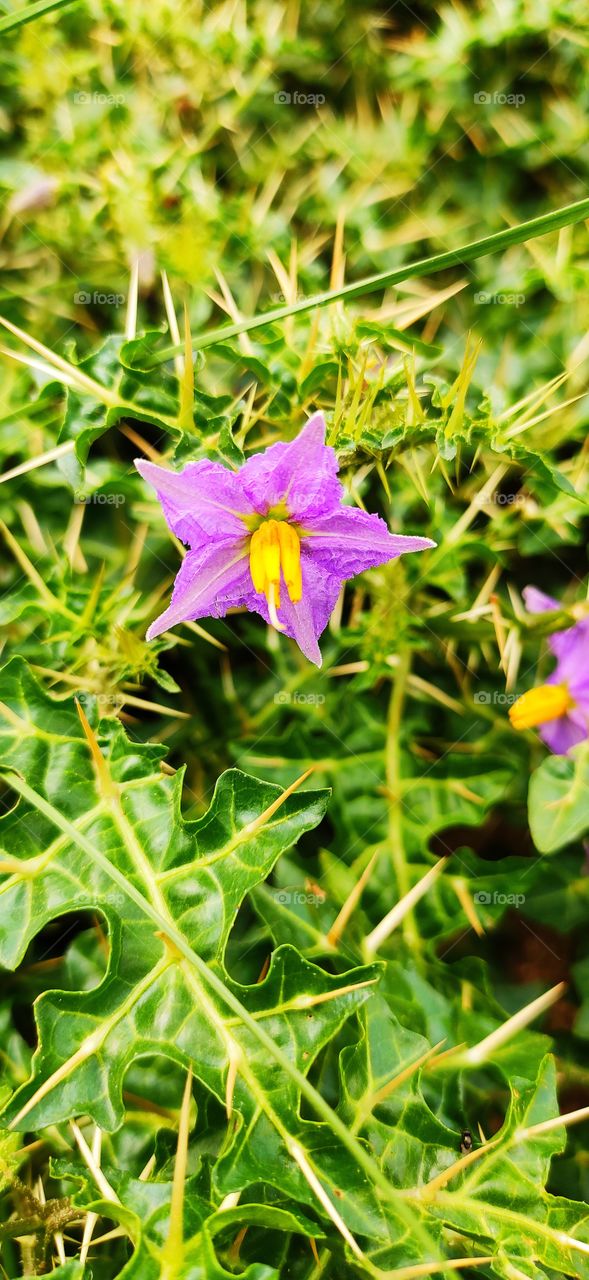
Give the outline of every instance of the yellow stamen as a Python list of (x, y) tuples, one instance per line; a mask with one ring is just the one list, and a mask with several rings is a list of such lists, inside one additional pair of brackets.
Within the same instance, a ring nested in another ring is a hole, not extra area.
[(262, 523), (252, 534), (250, 544), (250, 571), (255, 591), (266, 595), (272, 624), (279, 630), (284, 629), (277, 616), (277, 611), (280, 607), (280, 583), (282, 574), (291, 603), (298, 603), (302, 594), (302, 581), (299, 537), (294, 527), (285, 521), (280, 521), (270, 518)]
[(509, 709), (509, 715), (512, 726), (518, 730), (524, 730), (558, 718), (562, 716), (575, 705), (566, 684), (553, 685), (546, 684), (525, 692)]

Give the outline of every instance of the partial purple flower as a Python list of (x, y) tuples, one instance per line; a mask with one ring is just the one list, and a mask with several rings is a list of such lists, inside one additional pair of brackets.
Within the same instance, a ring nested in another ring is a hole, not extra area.
[(223, 617), (230, 608), (245, 607), (293, 638), (310, 661), (321, 666), (321, 655), (317, 641), (327, 624), (344, 580), (405, 553), (423, 550), (437, 545), (428, 538), (391, 534), (381, 517), (342, 505), (343, 489), (337, 477), (338, 465), (334, 449), (326, 445), (323, 413), (315, 413), (292, 443), (278, 443), (253, 456), (236, 472), (210, 460), (188, 463), (179, 474), (143, 460), (136, 460), (137, 470), (155, 489), (172, 532), (190, 548), (177, 576), (170, 606), (147, 630), (148, 640), (181, 622), (209, 616)]
[[(557, 661), (555, 668), (544, 685), (524, 693), (510, 709), (510, 720), (516, 729), (537, 727), (543, 740), (553, 753), (563, 755), (589, 736), (589, 616), (572, 626), (552, 635), (549, 640), (549, 646)], [(523, 593), (527, 610), (531, 613), (544, 613), (560, 610), (559, 602), (532, 586), (528, 586)]]

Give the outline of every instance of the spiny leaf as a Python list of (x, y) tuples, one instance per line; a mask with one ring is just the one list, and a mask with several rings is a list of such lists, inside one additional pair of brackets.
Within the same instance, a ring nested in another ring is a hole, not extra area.
[[(1, 695), (3, 769), (22, 799), (2, 820), (4, 924), (0, 940), (0, 958), (8, 968), (18, 964), (37, 929), (58, 915), (84, 907), (101, 910), (107, 922), (111, 949), (106, 977), (96, 989), (81, 993), (46, 993), (36, 1007), (39, 1041), (32, 1080), (20, 1089), (5, 1113), (14, 1127), (44, 1126), (79, 1112), (89, 1113), (102, 1128), (113, 1129), (123, 1120), (122, 1081), (135, 1057), (157, 1050), (187, 1065), (220, 1101), (226, 1101), (232, 1061), (237, 1064), (229, 1103), (240, 1118), (229, 1143), (232, 1185), (240, 1189), (252, 1181), (251, 1148), (242, 1139), (259, 1128), (258, 1151), (270, 1133), (275, 1158), (264, 1166), (265, 1177), (299, 1199), (314, 1202), (310, 1184), (284, 1153), (305, 1148), (318, 1129), (298, 1116), (299, 1091), (306, 1092), (349, 1150), (339, 1180), (354, 1185), (353, 1153), (370, 1169), (370, 1159), (307, 1082), (306, 1075), (318, 1053), (354, 1008), (367, 999), (378, 971), (373, 965), (338, 976), (327, 975), (286, 946), (274, 953), (267, 978), (252, 987), (239, 985), (224, 969), (224, 953), (230, 929), (246, 892), (269, 873), (277, 858), (322, 817), (326, 793), (287, 793), (233, 770), (221, 778), (208, 813), (196, 822), (183, 823), (180, 814), (181, 773), (172, 777), (157, 771), (162, 749), (129, 743), (118, 721), (99, 721), (89, 702), (88, 745), (74, 708), (44, 695), (21, 661), (13, 660), (3, 672)], [(342, 1203), (341, 1214), (358, 1222), (358, 1210), (351, 1198)], [(370, 1235), (381, 1216), (374, 1212), (363, 1215), (363, 1230)], [(20, 779), (21, 772), (35, 778), (37, 790)], [(313, 1161), (321, 1178), (320, 1156)]]

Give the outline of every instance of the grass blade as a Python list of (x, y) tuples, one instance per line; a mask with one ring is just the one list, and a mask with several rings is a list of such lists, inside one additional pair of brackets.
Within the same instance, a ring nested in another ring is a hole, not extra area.
[(5, 32), (29, 23), (46, 14), (74, 3), (78, 3), (78, 0), (37, 0), (37, 2), (30, 5), (13, 13), (7, 14), (0, 19), (0, 33)]
[[(324, 292), (235, 323), (218, 327), (193, 338), (193, 349), (201, 349), (241, 334), (338, 301), (363, 296), (411, 278), (423, 276), (454, 266), (463, 266), (486, 255), (502, 251), (512, 246), (573, 224), (589, 217), (589, 197), (465, 245), (459, 248), (442, 252), (338, 288)], [(184, 351), (184, 344), (176, 344), (155, 355), (152, 364), (157, 365)]]

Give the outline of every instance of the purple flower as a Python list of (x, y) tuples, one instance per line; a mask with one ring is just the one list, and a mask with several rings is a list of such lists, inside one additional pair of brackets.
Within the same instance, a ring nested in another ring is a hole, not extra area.
[[(549, 640), (549, 646), (557, 661), (556, 667), (544, 685), (524, 693), (510, 709), (510, 720), (516, 729), (538, 727), (540, 736), (554, 754), (567, 754), (570, 749), (589, 736), (589, 617), (568, 628), (552, 635)], [(559, 603), (536, 588), (529, 585), (522, 594), (529, 613), (543, 613), (559, 610)]]
[(223, 617), (230, 608), (245, 607), (296, 640), (303, 653), (315, 664), (322, 665), (317, 639), (327, 625), (343, 581), (402, 554), (435, 546), (430, 539), (391, 534), (381, 517), (342, 505), (343, 489), (337, 478), (338, 464), (334, 449), (326, 445), (324, 415), (315, 413), (292, 443), (280, 442), (249, 458), (236, 473), (213, 461), (191, 462), (178, 474), (144, 460), (136, 460), (137, 471), (155, 488), (171, 531), (190, 547), (175, 581), (171, 604), (147, 631), (148, 640), (183, 621), (209, 616)]

